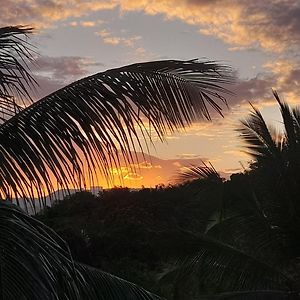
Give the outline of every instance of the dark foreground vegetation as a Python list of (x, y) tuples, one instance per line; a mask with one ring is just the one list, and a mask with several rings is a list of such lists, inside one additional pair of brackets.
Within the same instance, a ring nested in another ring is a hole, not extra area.
[[(207, 203), (198, 197), (198, 191), (185, 187), (172, 187), (160, 189), (144, 189), (135, 193), (125, 188), (118, 188), (102, 192), (97, 197), (87, 192), (81, 192), (67, 198), (37, 217), (38, 219), (55, 230), (69, 244), (74, 259), (101, 269), (133, 282), (155, 292), (161, 292), (157, 282), (159, 276), (171, 266), (172, 258), (184, 255), (189, 248), (190, 243), (193, 247), (196, 240), (196, 235), (205, 231), (206, 222), (211, 216), (218, 205), (219, 200), (216, 196)], [(169, 297), (171, 292), (167, 291), (161, 293)]]
[(51, 208), (46, 209), (38, 218), (51, 227), (67, 241), (75, 259), (119, 276), (133, 282), (168, 299), (204, 299), (218, 295), (222, 299), (298, 299), (300, 288), (300, 242), (299, 197), (300, 175), (300, 128), (297, 119), (299, 111), (281, 102), (275, 92), (285, 124), (285, 131), (276, 135), (271, 133), (259, 111), (254, 109), (252, 115), (244, 122), (239, 130), (253, 159), (248, 171), (238, 174), (233, 174), (229, 180), (224, 181), (210, 165), (192, 167), (177, 177), (185, 183), (163, 188), (147, 189), (132, 192), (125, 188), (120, 188), (104, 191), (95, 196), (87, 192), (81, 192), (67, 198)]

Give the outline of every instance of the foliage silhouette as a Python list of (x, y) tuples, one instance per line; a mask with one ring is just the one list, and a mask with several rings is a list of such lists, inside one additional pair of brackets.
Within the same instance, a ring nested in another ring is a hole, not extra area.
[(202, 220), (209, 219), (217, 204), (212, 202), (209, 204), (196, 198), (194, 190), (182, 186), (159, 189), (145, 189), (138, 191), (131, 191), (127, 189), (114, 189), (102, 192), (96, 197), (91, 194), (81, 192), (66, 198), (62, 201), (38, 215), (38, 219), (53, 229), (66, 240), (75, 259), (136, 283), (171, 300), (170, 291), (160, 290), (156, 285), (157, 277), (169, 263), (169, 258), (177, 255), (186, 253), (186, 248), (194, 246), (196, 240), (195, 233), (204, 231), (207, 223)]
[[(0, 151), (2, 176), (0, 190), (3, 197), (11, 197), (32, 199), (36, 190), (40, 199), (59, 188), (67, 188), (71, 185), (75, 187), (83, 186), (97, 179), (96, 170), (100, 170), (107, 179), (111, 179), (110, 167), (118, 167), (121, 155), (128, 164), (136, 158), (131, 151), (143, 150), (141, 138), (151, 141), (151, 131), (146, 130), (149, 126), (162, 140), (165, 133), (183, 127), (200, 118), (210, 119), (208, 104), (221, 115), (221, 108), (217, 101), (225, 102), (223, 95), (229, 92), (219, 84), (231, 82), (228, 68), (212, 62), (201, 62), (197, 60), (183, 61), (168, 60), (134, 64), (96, 74), (77, 81), (41, 99), (6, 121), (0, 128), (0, 136), (3, 146)], [(53, 186), (53, 177), (57, 181), (57, 185)]]
[(222, 179), (211, 163), (207, 164), (206, 163), (202, 161), (202, 166), (195, 166), (193, 165), (185, 168), (178, 173), (176, 178), (176, 182), (181, 183), (189, 181), (202, 180), (204, 179), (218, 182), (222, 182)]
[[(194, 249), (189, 248), (187, 257), (179, 261), (177, 265), (162, 277), (163, 282), (174, 282), (178, 285), (195, 276), (202, 282), (209, 284), (213, 283), (216, 288), (212, 295), (203, 295), (203, 297), (222, 299), (299, 299), (300, 286), (299, 257), (300, 246), (299, 241), (300, 224), (299, 219), (299, 182), (300, 167), (299, 160), (300, 156), (299, 137), (300, 124), (298, 120), (299, 108), (291, 108), (279, 98), (278, 94), (273, 92), (280, 108), (284, 126), (282, 134), (278, 133), (266, 124), (260, 112), (252, 106), (253, 110), (248, 119), (241, 121), (241, 126), (238, 130), (245, 143), (248, 152), (253, 158), (250, 171), (243, 174), (232, 176), (231, 180), (223, 183), (222, 193), (220, 197), (221, 206), (216, 208), (218, 212), (213, 223), (208, 224), (207, 230), (198, 237), (199, 242)], [(193, 166), (190, 172), (184, 172), (185, 178), (193, 178), (195, 174)], [(206, 178), (210, 177), (209, 171)]]
[[(144, 150), (138, 138), (151, 141), (151, 131), (147, 130), (148, 125), (162, 140), (168, 130), (172, 131), (190, 124), (199, 118), (210, 119), (208, 104), (221, 115), (221, 106), (217, 102), (225, 102), (224, 94), (229, 93), (222, 85), (231, 81), (230, 70), (213, 62), (201, 62), (197, 60), (181, 61), (172, 60), (141, 63), (110, 70), (81, 79), (27, 106), (31, 99), (28, 91), (36, 85), (27, 63), (35, 57), (31, 46), (24, 38), (33, 29), (19, 26), (0, 28), (0, 103), (3, 114), (0, 129), (0, 196), (7, 200), (23, 198), (34, 207), (36, 193), (42, 205), (45, 205), (45, 196), (58, 188), (81, 187), (97, 179), (96, 169), (100, 169), (106, 178), (110, 179), (109, 167), (118, 166), (121, 155), (128, 163), (134, 161), (136, 148)], [(2, 231), (6, 234), (0, 237), (0, 263), (1, 283), (0, 296), (5, 299), (155, 299), (157, 297), (130, 283), (113, 276), (74, 262), (66, 244), (50, 229), (37, 222), (13, 206), (0, 201)], [(53, 178), (58, 182), (55, 186)]]

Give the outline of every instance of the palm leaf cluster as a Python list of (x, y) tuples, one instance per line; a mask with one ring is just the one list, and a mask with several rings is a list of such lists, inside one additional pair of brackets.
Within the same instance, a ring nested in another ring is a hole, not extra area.
[(120, 299), (142, 299), (149, 300), (158, 299), (158, 297), (131, 283), (109, 274), (75, 262), (73, 260), (67, 245), (59, 236), (48, 227), (27, 215), (15, 206), (6, 201), (0, 204), (0, 225), (1, 229), (0, 242), (0, 275), (1, 280), (0, 299), (26, 299), (30, 300), (51, 299)]
[(251, 165), (252, 173), (251, 179), (253, 183), (260, 186), (258, 193), (262, 208), (272, 224), (279, 226), (287, 231), (292, 231), (296, 232), (300, 227), (298, 215), (300, 211), (299, 202), (299, 193), (298, 188), (300, 184), (300, 137), (299, 133), (300, 127), (299, 119), (300, 111), (298, 107), (290, 108), (289, 105), (281, 100), (276, 92), (273, 92), (279, 106), (283, 123), (283, 132), (275, 134), (271, 127), (267, 126), (258, 110), (255, 109), (249, 119), (242, 121), (243, 127), (240, 128), (241, 135), (254, 159), (254, 163)]
[(180, 183), (185, 182), (199, 180), (207, 180), (219, 182), (222, 182), (222, 179), (219, 174), (214, 167), (210, 162), (207, 164), (203, 161), (202, 160), (202, 165), (200, 166), (193, 165), (188, 167), (183, 168), (177, 175), (176, 178), (176, 182)]
[(1, 123), (21, 110), (26, 104), (27, 106), (31, 101), (29, 90), (35, 87), (36, 82), (30, 73), (29, 63), (33, 62), (34, 48), (25, 40), (28, 34), (32, 33), (32, 28), (19, 26), (11, 26), (0, 28), (0, 109), (1, 113), (0, 118)]
[(254, 158), (255, 163), (261, 166), (267, 164), (269, 168), (272, 164), (278, 176), (283, 176), (283, 172), (287, 172), (287, 168), (295, 168), (299, 167), (299, 156), (300, 150), (299, 146), (300, 136), (299, 130), (300, 124), (300, 111), (298, 107), (290, 108), (289, 105), (280, 99), (276, 91), (274, 91), (274, 96), (280, 108), (283, 124), (283, 132), (277, 131), (272, 127), (267, 125), (258, 109), (252, 106), (253, 111), (248, 119), (242, 121), (242, 126), (239, 130), (248, 150), (247, 152)]
[[(300, 286), (299, 257), (300, 250), (299, 237), (300, 228), (299, 215), (299, 173), (300, 169), (299, 160), (300, 156), (299, 137), (300, 123), (298, 122), (299, 108), (291, 108), (279, 98), (278, 94), (273, 92), (277, 101), (282, 115), (284, 130), (280, 135), (267, 125), (259, 110), (254, 107), (248, 119), (242, 121), (241, 126), (238, 130), (246, 144), (247, 149), (254, 159), (249, 172), (245, 174), (234, 177), (229, 181), (223, 183), (222, 193), (220, 201), (223, 205), (215, 208), (220, 218), (212, 223), (207, 219), (208, 226), (206, 232), (198, 237), (199, 243), (188, 249), (187, 257), (179, 260), (173, 269), (163, 276), (163, 282), (175, 282), (177, 286), (196, 276), (200, 282), (214, 287), (214, 295), (203, 295), (203, 299), (299, 299)], [(189, 171), (184, 173), (183, 179), (188, 178), (197, 179), (194, 166)], [(198, 172), (202, 180), (211, 176), (210, 172)]]

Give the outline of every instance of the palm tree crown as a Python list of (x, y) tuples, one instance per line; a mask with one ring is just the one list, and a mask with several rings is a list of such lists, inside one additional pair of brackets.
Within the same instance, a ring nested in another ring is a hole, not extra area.
[[(300, 135), (299, 108), (292, 108), (280, 99), (275, 91), (274, 96), (280, 108), (284, 127), (282, 133), (278, 133), (272, 127), (268, 126), (259, 110), (252, 106), (253, 110), (247, 119), (241, 121), (241, 125), (238, 129), (247, 151), (253, 158), (251, 169), (244, 174), (237, 174), (228, 181), (223, 182), (219, 188), (219, 200), (212, 216), (204, 221), (208, 224), (205, 232), (195, 236), (196, 241), (194, 246), (187, 250), (187, 257), (179, 261), (172, 271), (166, 273), (162, 278), (165, 282), (173, 282), (180, 284), (194, 276), (203, 283), (215, 287), (215, 295), (210, 298), (226, 299), (299, 299), (300, 284), (299, 259), (300, 247), (299, 243), (300, 221), (299, 217), (300, 155)], [(215, 169), (204, 166), (191, 168), (182, 175), (181, 179), (210, 179), (212, 175), (218, 179)], [(198, 201), (205, 201), (212, 202), (214, 193), (199, 194)]]

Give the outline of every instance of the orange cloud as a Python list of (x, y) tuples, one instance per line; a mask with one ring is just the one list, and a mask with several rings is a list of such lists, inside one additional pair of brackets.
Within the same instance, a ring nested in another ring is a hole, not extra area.
[(112, 32), (111, 32), (106, 29), (103, 29), (95, 33), (97, 36), (101, 37), (104, 43), (107, 44), (113, 45), (117, 45), (121, 44), (127, 47), (134, 47), (136, 42), (141, 39), (141, 36), (126, 37), (121, 37), (113, 36)]
[[(58, 0), (54, 1), (48, 0), (43, 1), (35, 0), (24, 0), (20, 1), (8, 0), (0, 0), (0, 6), (3, 17), (1, 18), (0, 25), (15, 24), (28, 24), (40, 29), (55, 26), (55, 22), (67, 20), (69, 18), (78, 18), (89, 14), (95, 11), (97, 11), (116, 8), (117, 4), (117, 1), (100, 1), (96, 0), (86, 1), (64, 0)], [(83, 26), (91, 26), (91, 23), (81, 24)], [(74, 21), (68, 24), (72, 26), (76, 26)]]
[(180, 162), (177, 161), (172, 164), (177, 167), (178, 167), (178, 168), (182, 166)]
[(201, 158), (201, 155), (193, 153), (181, 153), (183, 154), (178, 154), (177, 157), (181, 159), (190, 159)]
[(92, 21), (83, 21), (79, 24), (81, 24), (81, 26), (86, 27), (92, 27), (96, 26), (96, 22)]
[(126, 174), (123, 178), (127, 180), (130, 180), (139, 181), (143, 180), (144, 177), (139, 174), (134, 172), (129, 172), (131, 173)]
[(102, 20), (98, 20), (96, 21), (72, 21), (68, 23), (64, 24), (64, 26), (68, 26), (75, 27), (79, 26), (84, 27), (94, 27), (100, 24), (106, 23)]
[(105, 44), (116, 45), (120, 44), (121, 40), (120, 38), (116, 37), (105, 37), (107, 38), (103, 38), (103, 41)]
[[(192, 165), (192, 164), (196, 165), (201, 164), (201, 158), (183, 159), (178, 158), (176, 159), (161, 159), (152, 155), (137, 153), (137, 158), (139, 162), (134, 164), (126, 165), (122, 160), (119, 167), (113, 167), (109, 169), (109, 172), (112, 176), (112, 181), (108, 184), (104, 179), (98, 184), (105, 187), (109, 186), (110, 187), (117, 185), (139, 188), (142, 186), (150, 187), (154, 187), (159, 184), (164, 184), (166, 185), (170, 183), (170, 181), (178, 171), (180, 167)], [(101, 178), (100, 174), (98, 178)]]
[(264, 49), (274, 52), (281, 52), (294, 46), (299, 50), (300, 32), (300, 4), (298, 0), (283, 1), (271, 0), (266, 3), (262, 1), (255, 0), (250, 2), (245, 0), (225, 0), (221, 1), (215, 0), (210, 1), (180, 0), (159, 0), (155, 1), (143, 0), (125, 0), (120, 3), (122, 11), (135, 11), (142, 10), (149, 15), (164, 14), (167, 19), (179, 19), (189, 24), (199, 26), (199, 30), (202, 34), (216, 36), (229, 44), (245, 47), (255, 47), (259, 46)]
[[(1, 25), (14, 24), (30, 24), (38, 28), (45, 28), (53, 26), (58, 21), (62, 21), (72, 17), (73, 18), (78, 18), (96, 11), (115, 8), (117, 5), (117, 1), (101, 1), (95, 0), (87, 1), (65, 0), (58, 0), (54, 1), (48, 0), (43, 1), (35, 0), (24, 0), (20, 1), (8, 0), (0, 0), (0, 4), (2, 16), (1, 21)], [(71, 22), (73, 27), (75, 23)]]
[(148, 161), (145, 161), (141, 162), (137, 164), (133, 164), (129, 165), (133, 168), (144, 169), (151, 169), (155, 168), (156, 169), (160, 169), (162, 168), (161, 165), (157, 164), (159, 165), (154, 165), (150, 162)]
[[(282, 52), (286, 50), (299, 49), (300, 41), (300, 2), (296, 0), (283, 1), (271, 0), (266, 2), (258, 0), (249, 1), (245, 0), (210, 0), (138, 0), (89, 0), (85, 1), (67, 0), (46, 1), (30, 0), (17, 1), (11, 0), (0, 0), (0, 4), (2, 13), (1, 24), (33, 24), (39, 28), (43, 28), (55, 25), (55, 22), (65, 20), (69, 18), (77, 18), (88, 15), (95, 11), (110, 10), (119, 8), (121, 12), (140, 11), (150, 15), (163, 14), (166, 19), (178, 19), (188, 24), (199, 27), (199, 32), (206, 35), (215, 36), (234, 47), (229, 48), (236, 50), (257, 47), (274, 52)], [(93, 26), (87, 20), (85, 26)], [(111, 43), (116, 44), (116, 39)]]

